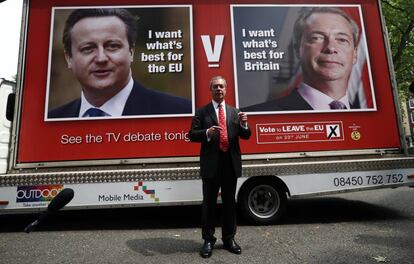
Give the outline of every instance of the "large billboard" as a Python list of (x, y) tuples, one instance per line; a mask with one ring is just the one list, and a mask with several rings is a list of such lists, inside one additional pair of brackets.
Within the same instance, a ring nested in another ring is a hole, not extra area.
[[(234, 63), (238, 108), (256, 114), (266, 114), (314, 112), (351, 111), (376, 111), (375, 93), (373, 89), (370, 67), (369, 54), (367, 47), (361, 5), (232, 5), (232, 28)], [(346, 104), (346, 108), (336, 109), (329, 106), (330, 98), (337, 95)], [(315, 20), (313, 25), (305, 26), (304, 21)], [(309, 94), (310, 87), (319, 92)], [(254, 85), (261, 82), (260, 86)], [(318, 68), (310, 64), (314, 63)]]
[[(194, 91), (193, 78), (192, 17), (191, 6), (153, 6), (71, 7), (53, 7), (49, 55), (47, 94), (45, 112), (45, 121), (82, 120), (99, 119), (99, 116), (91, 116), (87, 113), (88, 107), (104, 101), (98, 108), (104, 110), (106, 119), (184, 116), (191, 116), (193, 112), (192, 102)], [(105, 92), (108, 85), (117, 86), (112, 92)], [(122, 98), (126, 85), (131, 91)], [(125, 32), (123, 22), (132, 24)], [(156, 16), (164, 19), (155, 20)], [(102, 42), (102, 51), (99, 50), (101, 42)], [(131, 88), (127, 85), (129, 79)]]
[(156, 159), (199, 156), (199, 145), (189, 142), (187, 135), (195, 110), (211, 101), (209, 82), (213, 76), (220, 75), (226, 78), (228, 84), (226, 102), (248, 113), (248, 121), (253, 133), (250, 140), (242, 142), (242, 151), (246, 154), (400, 148), (400, 142), (379, 6), (377, 0), (355, 1), (247, 1), (160, 1), (103, 1), (31, 0), (29, 6), (27, 36), (21, 93), (20, 123), (18, 127), (16, 163), (28, 166), (44, 163), (79, 161), (105, 162), (109, 160), (138, 162)]

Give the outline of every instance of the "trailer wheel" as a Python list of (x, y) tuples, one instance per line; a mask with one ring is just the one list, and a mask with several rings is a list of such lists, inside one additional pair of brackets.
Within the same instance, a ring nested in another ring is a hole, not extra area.
[(243, 187), (239, 196), (239, 206), (246, 220), (252, 223), (261, 225), (272, 224), (278, 221), (286, 211), (287, 200), (286, 193), (280, 185), (273, 181), (266, 180), (254, 181), (247, 182)]

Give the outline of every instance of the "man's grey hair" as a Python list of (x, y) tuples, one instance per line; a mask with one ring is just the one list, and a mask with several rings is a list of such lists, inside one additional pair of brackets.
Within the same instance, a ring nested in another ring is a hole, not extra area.
[(356, 48), (359, 38), (359, 28), (356, 22), (347, 14), (339, 8), (329, 7), (316, 7), (312, 8), (306, 8), (302, 10), (300, 16), (296, 21), (294, 27), (294, 37), (293, 42), (295, 51), (298, 52), (301, 44), (302, 37), (307, 20), (311, 15), (317, 13), (321, 13), (336, 14), (341, 16), (347, 20), (351, 26), (353, 33), (353, 39), (354, 45)]
[(224, 82), (225, 87), (227, 87), (227, 84), (225, 78), (221, 76), (215, 76), (211, 78), (209, 86), (211, 90), (212, 88), (213, 82), (216, 80), (222, 79)]

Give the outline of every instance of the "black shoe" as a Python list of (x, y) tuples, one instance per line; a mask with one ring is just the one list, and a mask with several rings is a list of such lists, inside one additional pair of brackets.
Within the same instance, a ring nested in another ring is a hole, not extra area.
[(224, 241), (224, 248), (228, 250), (230, 252), (236, 254), (241, 254), (241, 247), (236, 243), (234, 239), (231, 239)]
[(203, 245), (200, 251), (200, 256), (204, 258), (208, 258), (211, 257), (214, 246), (214, 242), (209, 241), (205, 240)]

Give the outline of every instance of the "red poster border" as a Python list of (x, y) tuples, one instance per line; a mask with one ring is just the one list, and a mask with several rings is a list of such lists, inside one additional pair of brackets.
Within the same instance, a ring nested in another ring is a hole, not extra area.
[[(183, 140), (154, 140), (146, 142), (105, 142), (101, 143), (61, 144), (62, 135), (79, 136), (83, 138), (88, 134), (103, 136), (107, 133), (136, 134), (155, 134), (159, 133), (163, 136), (165, 132), (173, 134), (177, 137), (184, 135), (190, 129), (191, 117), (186, 117), (115, 120), (104, 120), (52, 122), (43, 122), (48, 63), (49, 31), (51, 12), (53, 6), (144, 5), (158, 5), (189, 4), (189, 1), (169, 1), (165, 0), (149, 1), (117, 1), (103, 0), (99, 1), (31, 0), (30, 6), (23, 80), (21, 107), (16, 163), (43, 163), (65, 161), (112, 160), (169, 157), (179, 157), (198, 156), (199, 145)], [(391, 78), (389, 73), (386, 46), (383, 38), (378, 4), (377, 0), (359, 1), (301, 1), (274, 1), (260, 1), (264, 4), (354, 4), (361, 5), (370, 57), (377, 108), (376, 112), (340, 113), (312, 113), (300, 115), (293, 114), (273, 115), (258, 115), (249, 117), (249, 124), (252, 128), (261, 123), (280, 123), (289, 122), (296, 123), (340, 120), (343, 124), (345, 141), (333, 142), (291, 144), (287, 143), (263, 145), (258, 145), (254, 139), (242, 142), (242, 151), (247, 154), (287, 152), (400, 148), (400, 140), (394, 103)], [(226, 0), (211, 2), (206, 0), (194, 1), (190, 3), (193, 7), (193, 24), (195, 91), (195, 104), (197, 108), (211, 101), (207, 84), (212, 76), (221, 75), (227, 79), (228, 86), (227, 103), (235, 105), (233, 69), (230, 16), (230, 4), (257, 4), (257, 1), (232, 1)], [(200, 35), (225, 35), (219, 68), (209, 68)], [(361, 135), (357, 141), (351, 135), (356, 131)], [(253, 138), (258, 137), (253, 129)]]

